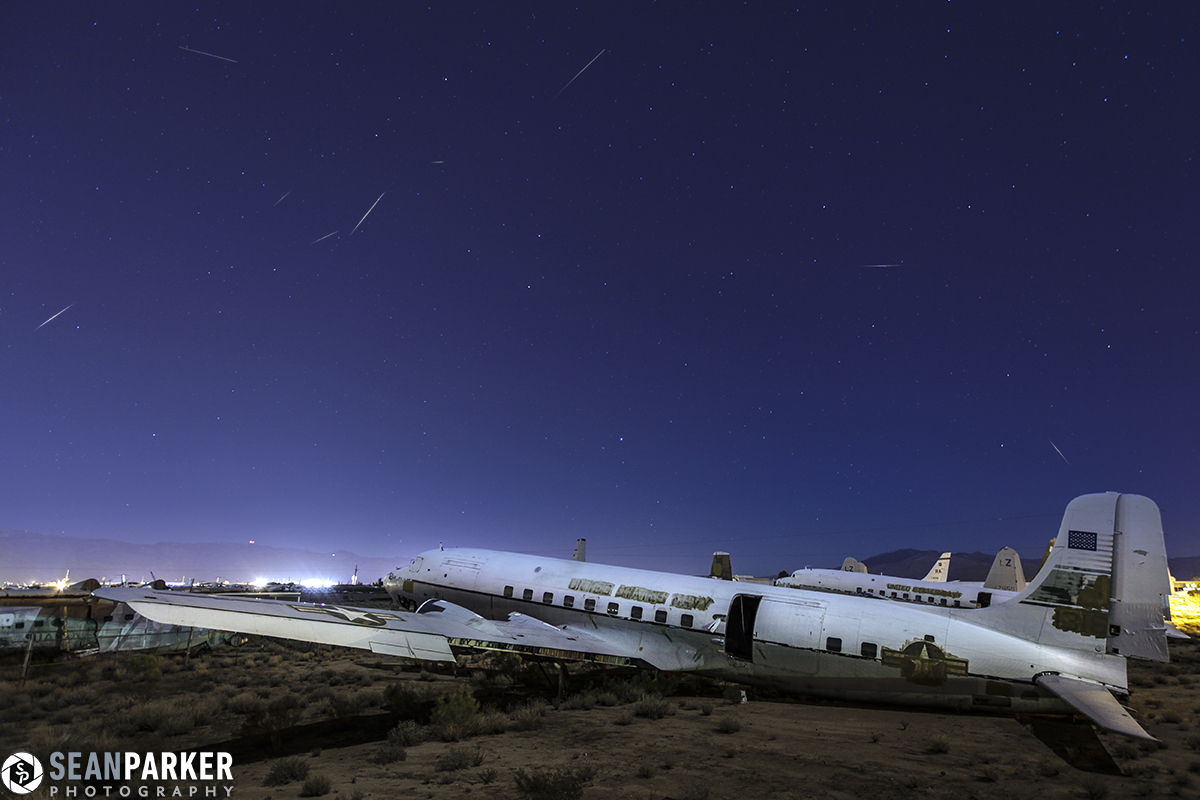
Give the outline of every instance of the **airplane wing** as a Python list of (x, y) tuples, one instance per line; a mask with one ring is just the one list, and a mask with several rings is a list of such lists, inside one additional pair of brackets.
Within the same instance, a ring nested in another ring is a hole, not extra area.
[(1159, 741), (1143, 729), (1139, 724), (1105, 687), (1098, 684), (1060, 675), (1043, 675), (1034, 679), (1036, 684), (1047, 689), (1088, 718), (1098, 727), (1116, 733), (1136, 738), (1154, 741)]
[(503, 651), (566, 660), (590, 661), (615, 665), (659, 666), (625, 642), (610, 640), (587, 631), (559, 627), (516, 613), (508, 620), (488, 620), (460, 606), (443, 601), (428, 601), (415, 613), (377, 609), (131, 588), (107, 588), (94, 591), (97, 597), (124, 603), (149, 620), (186, 626), (284, 638), (368, 650), (372, 652), (421, 660), (455, 662), (455, 651)]

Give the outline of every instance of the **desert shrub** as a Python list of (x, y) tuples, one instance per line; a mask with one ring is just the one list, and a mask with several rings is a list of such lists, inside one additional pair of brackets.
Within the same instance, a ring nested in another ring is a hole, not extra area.
[(633, 723), (634, 719), (633, 715), (630, 713), (624, 713), (613, 719), (613, 724), (620, 726), (627, 726)]
[(528, 704), (517, 709), (509, 714), (509, 726), (511, 730), (520, 731), (527, 731), (540, 729), (544, 722), (545, 706), (537, 704)]
[(669, 704), (664, 698), (654, 695), (644, 695), (633, 705), (633, 712), (635, 716), (651, 719), (662, 719), (673, 711)]
[(614, 692), (608, 691), (596, 693), (595, 700), (596, 705), (604, 707), (613, 707), (620, 704), (620, 700)]
[(572, 694), (564, 701), (561, 707), (567, 710), (591, 710), (596, 704), (596, 695), (589, 692)]
[(727, 686), (722, 693), (723, 698), (728, 702), (732, 704), (741, 704), (747, 702), (747, 696), (745, 690), (737, 686)]
[(407, 738), (407, 733), (398, 726), (388, 732), (386, 739), (374, 757), (375, 763), (382, 764), (392, 763), (405, 760), (407, 756), (406, 747), (408, 743)]
[(300, 757), (289, 757), (274, 761), (263, 781), (263, 786), (277, 786), (300, 780), (304, 780), (308, 775), (310, 768), (309, 762)]
[(388, 740), (394, 740), (399, 744), (406, 747), (416, 745), (426, 740), (426, 734), (423, 728), (417, 722), (410, 720), (403, 720), (388, 733)]
[(479, 704), (472, 695), (465, 691), (459, 691), (441, 696), (435, 704), (430, 719), (436, 735), (444, 741), (454, 741), (471, 736), (476, 732), (480, 711)]
[(302, 713), (302, 708), (299, 704), (299, 698), (293, 695), (282, 695), (271, 700), (251, 713), (247, 713), (243, 725), (246, 731), (252, 733), (262, 732), (275, 734), (295, 724), (298, 720)]
[(509, 729), (510, 723), (510, 717), (500, 712), (493, 711), (482, 713), (476, 722), (475, 728), (477, 733), (481, 735), (493, 735), (503, 733)]
[(950, 749), (950, 745), (949, 741), (946, 737), (938, 735), (930, 737), (924, 744), (923, 751), (928, 754), (943, 754), (948, 753)]
[(714, 707), (712, 703), (704, 702), (699, 705), (699, 710), (702, 716), (709, 716), (713, 713)]
[(484, 758), (482, 751), (477, 747), (451, 747), (434, 759), (434, 770), (440, 772), (452, 772), (477, 766), (483, 762)]
[(524, 800), (579, 800), (582, 796), (584, 788), (596, 776), (596, 769), (590, 765), (546, 770), (532, 770), (527, 772), (522, 769), (516, 770), (514, 777), (517, 793)]
[(1109, 790), (1109, 784), (1103, 778), (1089, 777), (1080, 782), (1081, 795), (1089, 800), (1103, 800), (1108, 796)]
[(428, 722), (430, 718), (430, 705), (428, 692), (424, 688), (412, 686), (407, 680), (390, 684), (383, 691), (383, 703), (388, 710), (402, 719), (413, 720), (420, 722)]
[(1200, 751), (1200, 734), (1190, 734), (1184, 740), (1185, 744), (1191, 749), (1196, 751)]
[(332, 692), (328, 700), (328, 704), (332, 717), (340, 719), (353, 716), (378, 703), (378, 697), (371, 692), (366, 691), (350, 692)]
[(741, 731), (741, 723), (736, 717), (725, 717), (719, 722), (715, 728), (716, 732), (724, 734), (732, 734)]
[(145, 653), (135, 653), (129, 655), (125, 663), (125, 670), (130, 680), (159, 680), (162, 675), (161, 661), (157, 655)]
[(240, 693), (229, 699), (226, 703), (226, 707), (228, 710), (238, 714), (247, 715), (262, 713), (265, 708), (265, 703), (259, 698), (248, 692)]
[(321, 775), (315, 775), (307, 778), (302, 785), (299, 796), (304, 797), (316, 797), (325, 795), (330, 792), (332, 785), (331, 781), (328, 777)]
[(655, 774), (654, 768), (649, 765), (644, 764), (635, 769), (635, 777), (642, 779), (647, 779), (652, 778)]
[(489, 767), (482, 770), (478, 773), (478, 777), (483, 784), (492, 784), (498, 776), (498, 770)]

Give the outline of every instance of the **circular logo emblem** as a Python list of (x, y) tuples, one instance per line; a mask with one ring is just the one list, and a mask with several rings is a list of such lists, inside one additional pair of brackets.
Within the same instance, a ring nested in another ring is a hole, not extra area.
[(0, 771), (0, 780), (7, 789), (15, 794), (22, 795), (31, 793), (39, 787), (43, 779), (43, 768), (39, 759), (29, 753), (17, 752), (6, 758)]

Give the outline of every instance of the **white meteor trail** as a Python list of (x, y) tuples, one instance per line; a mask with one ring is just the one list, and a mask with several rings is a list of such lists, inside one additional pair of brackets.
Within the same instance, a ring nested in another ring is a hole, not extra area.
[(282, 195), (273, 205), (273, 207), (277, 206), (290, 194), (290, 190)]
[(70, 304), (59, 311), (50, 317), (34, 329), (37, 330), (46, 325), (71, 308), (75, 304)]
[(860, 266), (864, 268), (891, 268), (904, 266), (901, 264), (865, 264)]
[(236, 60), (204, 51), (184, 46), (178, 46), (179, 49), (189, 52), (203, 55), (228, 62), (233, 63), (238, 63)]
[(608, 50), (602, 49), (559, 90), (552, 99), (556, 99), (601, 56)]
[(338, 231), (334, 231), (329, 233), (317, 239), (309, 244), (315, 244), (320, 242), (338, 233)]
[(1064, 461), (1066, 463), (1069, 465), (1069, 462), (1063, 453), (1053, 441), (1048, 439), (1049, 442), (1053, 448)]
[(377, 205), (380, 201), (386, 192), (381, 194), (366, 212), (354, 227), (349, 235), (353, 235)]

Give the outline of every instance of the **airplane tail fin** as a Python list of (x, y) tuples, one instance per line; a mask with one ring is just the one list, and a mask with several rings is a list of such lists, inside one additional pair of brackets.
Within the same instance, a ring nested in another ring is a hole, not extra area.
[(939, 557), (922, 580), (926, 582), (946, 582), (948, 574), (951, 556), (951, 552), (944, 552)]
[(1005, 547), (998, 551), (983, 585), (985, 589), (1019, 592), (1026, 588), (1027, 582), (1024, 575), (1022, 563), (1017, 551), (1010, 547)]
[(840, 570), (842, 571), (862, 573), (864, 574), (868, 572), (867, 567), (864, 563), (848, 555), (844, 560)]
[(571, 559), (580, 562), (586, 562), (586, 538), (577, 538), (574, 550)]
[(713, 553), (713, 556), (710, 571), (710, 577), (725, 580), (733, 581), (733, 576), (730, 553), (718, 551)]
[(1167, 662), (1168, 658), (1162, 607), (1170, 591), (1167, 575), (1165, 546), (1159, 509), (1153, 501), (1143, 496), (1110, 492), (1079, 496), (1068, 504), (1055, 542), (1039, 572), (1015, 598), (978, 611), (980, 622), (1042, 644)]

